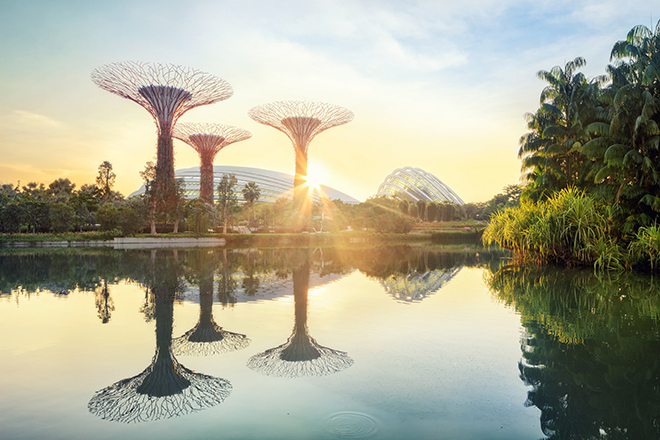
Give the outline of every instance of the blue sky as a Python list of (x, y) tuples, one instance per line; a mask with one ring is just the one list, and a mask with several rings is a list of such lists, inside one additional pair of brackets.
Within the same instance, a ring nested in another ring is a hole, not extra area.
[[(285, 135), (251, 120), (246, 114), (251, 107), (273, 101), (292, 99), (330, 102), (353, 110), (355, 121), (320, 134), (310, 147), (310, 161), (322, 164), (329, 171), (328, 184), (361, 200), (375, 193), (385, 176), (400, 166), (420, 167), (438, 176), (466, 201), (484, 201), (519, 179), (518, 138), (525, 132), (524, 113), (538, 109), (538, 96), (544, 85), (535, 74), (581, 56), (587, 59), (586, 76), (604, 74), (612, 45), (637, 24), (650, 25), (660, 19), (660, 3), (652, 1), (449, 1), (109, 1), (0, 1), (0, 175), (0, 183), (48, 182), (65, 176), (80, 185), (93, 182), (97, 166), (106, 159), (112, 162), (118, 175), (116, 188), (128, 195), (141, 184), (138, 172), (155, 156), (155, 126), (148, 113), (135, 104), (98, 88), (90, 81), (90, 71), (103, 64), (128, 60), (181, 64), (219, 76), (234, 86), (234, 96), (223, 102), (190, 110), (181, 122), (213, 122), (239, 126), (253, 133), (253, 138), (222, 150), (214, 163), (265, 168), (293, 173), (293, 149)], [(188, 146), (175, 140), (176, 168), (198, 166), (197, 154)]]

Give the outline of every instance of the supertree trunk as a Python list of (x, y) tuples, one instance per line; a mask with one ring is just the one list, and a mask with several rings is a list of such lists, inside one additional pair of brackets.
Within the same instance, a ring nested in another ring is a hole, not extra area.
[(308, 161), (307, 148), (295, 145), (295, 169), (293, 194), (293, 202), (294, 210), (300, 213), (300, 220), (297, 229), (302, 230), (308, 227), (311, 222), (311, 203), (309, 195), (309, 186), (307, 182)]
[(173, 201), (174, 195), (174, 173), (173, 150), (173, 140), (169, 131), (166, 132), (160, 131), (158, 138), (157, 153), (156, 175), (157, 193), (160, 200), (167, 206)]
[(200, 197), (213, 206), (214, 203), (214, 182), (213, 159), (215, 155), (213, 152), (209, 151), (200, 153), (201, 164), (200, 165)]

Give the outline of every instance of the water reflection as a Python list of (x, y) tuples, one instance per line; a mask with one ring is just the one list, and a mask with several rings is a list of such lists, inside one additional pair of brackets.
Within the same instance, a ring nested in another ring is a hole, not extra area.
[(465, 252), (440, 252), (433, 250), (403, 245), (387, 247), (364, 249), (350, 254), (351, 264), (370, 277), (375, 278), (383, 287), (386, 293), (398, 301), (405, 302), (419, 302), (438, 291), (453, 279), (462, 267), (486, 266), (492, 263), (494, 268), (499, 266), (501, 254), (496, 252)]
[[(218, 263), (216, 257), (217, 253), (201, 250), (191, 251), (187, 263), (187, 267), (190, 271), (187, 281), (198, 284), (199, 288), (200, 315), (197, 324), (190, 330), (180, 337), (173, 340), (173, 352), (177, 355), (188, 355), (205, 356), (239, 350), (247, 347), (251, 341), (246, 335), (226, 331), (213, 320), (213, 301), (214, 273)], [(226, 249), (223, 253), (224, 262), (221, 280), (225, 280), (228, 272), (227, 255)], [(218, 295), (222, 298), (234, 297), (229, 295)], [(221, 281), (219, 286), (227, 286), (225, 282)], [(222, 303), (227, 305), (227, 300)]]
[(148, 276), (156, 323), (156, 351), (151, 363), (143, 372), (133, 377), (119, 381), (102, 390), (96, 392), (88, 404), (88, 409), (92, 414), (107, 420), (127, 423), (149, 421), (183, 415), (217, 405), (228, 397), (232, 389), (230, 382), (224, 379), (193, 372), (179, 363), (172, 352), (173, 306), (175, 298), (180, 287), (178, 275), (178, 256), (175, 252), (172, 258), (156, 258), (156, 251), (152, 251)]
[(310, 271), (310, 258), (309, 251), (305, 250), (296, 253), (293, 259), (293, 279), (294, 309), (295, 322), (292, 334), (284, 344), (251, 357), (248, 361), (247, 366), (252, 369), (266, 375), (281, 377), (321, 376), (338, 372), (347, 368), (353, 364), (353, 360), (344, 352), (321, 346), (310, 336), (307, 325), (307, 312)]
[(610, 279), (598, 278), (591, 272), (518, 269), (506, 268), (488, 277), (487, 282), (500, 300), (513, 306), (520, 313), (526, 333), (522, 340), (523, 357), (519, 365), (522, 380), (531, 387), (526, 404), (540, 408), (542, 431), (550, 439), (660, 439), (660, 333), (658, 322), (660, 315), (660, 288), (652, 278), (629, 274)]

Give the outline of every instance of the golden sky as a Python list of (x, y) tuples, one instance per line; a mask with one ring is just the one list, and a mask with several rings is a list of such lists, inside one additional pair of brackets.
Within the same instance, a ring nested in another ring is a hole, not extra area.
[[(160, 1), (120, 0), (109, 2), (0, 0), (0, 183), (46, 183), (63, 176), (80, 185), (93, 182), (100, 162), (111, 161), (117, 174), (116, 189), (127, 195), (141, 186), (139, 172), (156, 154), (156, 127), (150, 115), (137, 104), (97, 88), (90, 80), (91, 70), (104, 64), (123, 61), (147, 61), (183, 65), (215, 75), (231, 83), (235, 95), (226, 101), (190, 110), (179, 121), (235, 125), (252, 132), (252, 139), (231, 145), (219, 153), (214, 164), (259, 167), (293, 174), (293, 148), (284, 134), (249, 119), (247, 111), (257, 105), (280, 100), (325, 101), (351, 109), (356, 117), (351, 123), (322, 132), (312, 143), (308, 157), (328, 169), (328, 185), (362, 200), (374, 194), (385, 177), (398, 167), (419, 167), (437, 176), (467, 202), (487, 200), (519, 179), (518, 139), (526, 130), (523, 114), (536, 110), (543, 85), (535, 73), (583, 56), (589, 64), (583, 70), (588, 77), (604, 74), (613, 43), (624, 38), (631, 27), (660, 19), (660, 4), (652, 0), (632, 0), (623, 9), (619, 1), (530, 1), (516, 0), (430, 1), (320, 0), (294, 1)], [(186, 144), (175, 141), (175, 168), (198, 166), (198, 154)]]

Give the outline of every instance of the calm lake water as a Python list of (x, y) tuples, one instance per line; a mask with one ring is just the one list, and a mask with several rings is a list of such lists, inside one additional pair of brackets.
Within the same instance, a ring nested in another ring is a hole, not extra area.
[(244, 250), (203, 249), (189, 250), (121, 251), (101, 249), (45, 251), (8, 251), (0, 254), (0, 439), (331, 439), (354, 438), (393, 439), (660, 439), (660, 291), (653, 279), (639, 276), (597, 277), (590, 271), (539, 271), (508, 268), (502, 254), (468, 247), (432, 248), (402, 246), (381, 248)]

